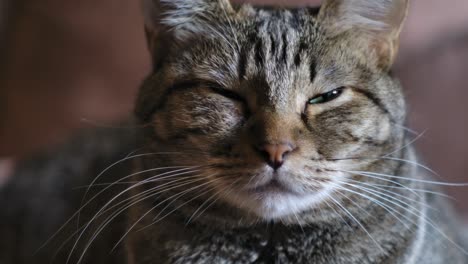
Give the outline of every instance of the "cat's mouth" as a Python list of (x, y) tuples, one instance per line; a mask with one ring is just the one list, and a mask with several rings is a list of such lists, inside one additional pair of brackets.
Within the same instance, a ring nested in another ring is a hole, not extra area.
[(247, 189), (249, 193), (258, 194), (279, 194), (281, 193), (286, 194), (298, 194), (292, 190), (286, 185), (282, 183), (278, 180), (277, 179), (273, 179), (259, 186), (255, 186)]
[(223, 196), (226, 201), (237, 207), (268, 221), (280, 219), (293, 216), (311, 208), (317, 206), (331, 194), (336, 185), (331, 181), (322, 180), (326, 175), (315, 176), (304, 170), (298, 171), (288, 170), (287, 166), (281, 171), (274, 171), (268, 170), (262, 171), (258, 171), (253, 175), (245, 173), (243, 178), (244, 182), (240, 182), (229, 192)]

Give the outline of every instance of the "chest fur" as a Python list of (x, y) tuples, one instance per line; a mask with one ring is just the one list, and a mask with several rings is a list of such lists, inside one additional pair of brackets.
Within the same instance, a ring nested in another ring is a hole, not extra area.
[(355, 239), (361, 234), (353, 225), (347, 226), (342, 229), (332, 229), (316, 227), (298, 228), (291, 228), (266, 226), (253, 229), (235, 229), (215, 230), (209, 227), (178, 225), (170, 221), (166, 221), (152, 228), (151, 232), (141, 233), (134, 233), (127, 242), (128, 250), (133, 259), (133, 263), (258, 263), (300, 263), (315, 263), (319, 264), (332, 263), (401, 263), (397, 260), (402, 258), (411, 239), (395, 241), (379, 241), (384, 246), (385, 250), (378, 249), (375, 245), (371, 245), (365, 238), (361, 240)]

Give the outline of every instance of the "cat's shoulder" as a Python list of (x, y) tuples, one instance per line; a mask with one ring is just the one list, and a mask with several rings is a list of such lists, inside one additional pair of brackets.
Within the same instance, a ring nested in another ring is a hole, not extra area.
[[(82, 203), (83, 195), (96, 177), (100, 175), (100, 182), (116, 181), (119, 177), (131, 173), (131, 152), (136, 149), (135, 132), (129, 125), (128, 128), (94, 128), (84, 130), (62, 144), (18, 163), (13, 176), (7, 184), (0, 188), (0, 230), (2, 234), (0, 241), (0, 263), (40, 263), (44, 259), (50, 262), (49, 257), (54, 254), (56, 249), (49, 248), (42, 251), (36, 252), (78, 209)], [(93, 194), (92, 187), (89, 194)]]

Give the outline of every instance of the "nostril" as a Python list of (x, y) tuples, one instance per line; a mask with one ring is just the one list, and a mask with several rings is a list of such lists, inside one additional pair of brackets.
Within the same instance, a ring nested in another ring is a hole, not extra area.
[(276, 170), (280, 168), (284, 163), (285, 158), (296, 148), (291, 144), (262, 144), (264, 145), (255, 146), (256, 149), (259, 153), (265, 160), (267, 164)]
[(271, 156), (269, 152), (263, 149), (259, 148), (257, 148), (257, 150), (260, 154), (265, 160), (269, 161), (271, 160)]
[(290, 154), (292, 151), (290, 150), (285, 151), (282, 155), (282, 159), (284, 160), (286, 156)]
[(284, 161), (275, 161), (271, 162), (272, 161), (268, 162), (269, 166), (273, 168), (274, 170), (278, 170), (281, 166), (282, 168), (283, 162)]

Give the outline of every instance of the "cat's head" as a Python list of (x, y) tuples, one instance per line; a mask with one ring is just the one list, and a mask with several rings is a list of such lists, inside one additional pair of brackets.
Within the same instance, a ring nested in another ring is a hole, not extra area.
[(226, 0), (145, 0), (145, 7), (148, 42), (153, 58), (154, 71), (141, 89), (136, 112), (142, 123), (150, 123), (149, 142), (156, 151), (178, 153), (168, 158), (155, 158), (156, 163), (168, 166), (197, 166), (197, 176), (205, 186), (197, 190), (210, 193), (227, 203), (265, 219), (281, 219), (321, 205), (336, 191), (343, 192), (344, 182), (351, 180), (370, 181), (374, 180), (351, 173), (379, 168), (380, 172), (397, 166), (390, 160), (380, 158), (392, 152), (399, 153), (403, 143), (404, 101), (399, 84), (388, 74), (397, 52), (399, 34), (405, 17), (408, 4), (408, 0), (325, 0), (321, 8), (304, 8), (290, 9), (253, 7), (249, 5), (233, 5)]

